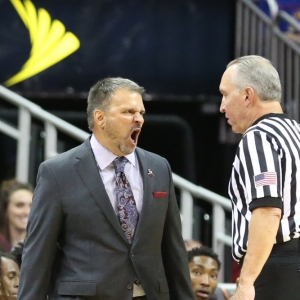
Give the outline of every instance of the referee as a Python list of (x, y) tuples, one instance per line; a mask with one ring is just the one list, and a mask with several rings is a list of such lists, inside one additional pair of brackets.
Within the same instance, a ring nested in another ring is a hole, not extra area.
[(220, 110), (224, 114), (233, 132), (243, 134), (234, 159), (229, 187), (229, 194), (232, 201), (232, 229), (233, 241), (232, 254), (234, 259), (242, 266), (238, 286), (232, 300), (300, 300), (300, 143), (300, 127), (298, 123), (284, 114), (281, 105), (281, 86), (278, 73), (269, 60), (259, 56), (252, 55), (238, 58), (229, 63), (221, 79), (220, 88), (222, 99)]

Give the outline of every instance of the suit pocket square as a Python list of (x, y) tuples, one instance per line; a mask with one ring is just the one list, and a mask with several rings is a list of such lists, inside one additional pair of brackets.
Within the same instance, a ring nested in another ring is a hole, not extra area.
[(162, 198), (167, 196), (169, 194), (167, 192), (159, 191), (155, 192), (153, 192), (154, 199), (155, 198)]

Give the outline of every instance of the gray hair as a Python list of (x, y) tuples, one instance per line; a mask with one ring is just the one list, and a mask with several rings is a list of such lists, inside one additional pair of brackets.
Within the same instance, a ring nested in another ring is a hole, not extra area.
[(281, 85), (279, 75), (277, 71), (269, 60), (257, 55), (249, 55), (240, 57), (230, 62), (227, 66), (227, 68), (234, 65), (238, 65), (236, 71), (232, 79), (232, 82), (236, 87), (239, 91), (241, 91), (248, 86), (252, 87), (254, 89), (261, 101), (276, 101), (281, 102)]
[(145, 89), (134, 82), (128, 79), (117, 77), (115, 78), (106, 78), (102, 80), (97, 82), (94, 86), (92, 86), (89, 92), (87, 103), (88, 103), (87, 108), (87, 114), (88, 128), (92, 131), (94, 124), (94, 119), (93, 114), (96, 109), (101, 109), (99, 110), (107, 111), (109, 107), (111, 96), (116, 90), (121, 89), (125, 89), (137, 92), (142, 95), (144, 93)]

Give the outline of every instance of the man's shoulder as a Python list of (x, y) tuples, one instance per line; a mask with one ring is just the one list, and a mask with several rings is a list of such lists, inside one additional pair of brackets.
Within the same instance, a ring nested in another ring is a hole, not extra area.
[(91, 149), (90, 146), (89, 141), (86, 140), (86, 141), (79, 145), (66, 151), (56, 155), (44, 161), (43, 164), (54, 165), (58, 164), (62, 164), (69, 163), (71, 158), (72, 159), (74, 159), (79, 153), (79, 155), (85, 151)]
[(143, 156), (147, 158), (149, 158), (153, 160), (164, 161), (165, 161), (167, 160), (163, 157), (157, 154), (146, 150), (142, 148), (137, 147), (136, 150), (137, 154), (142, 158)]

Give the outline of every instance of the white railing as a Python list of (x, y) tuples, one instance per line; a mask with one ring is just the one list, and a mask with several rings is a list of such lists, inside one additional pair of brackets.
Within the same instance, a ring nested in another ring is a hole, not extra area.
[(300, 33), (300, 25), (297, 21), (284, 11), (278, 11), (277, 15), (270, 17), (263, 12), (252, 0), (239, 0), (237, 3), (235, 57), (246, 55), (250, 55), (254, 54), (263, 56), (269, 59), (277, 69), (282, 82), (282, 105), (285, 112), (292, 118), (299, 122), (300, 116), (299, 110), (300, 92), (300, 47), (298, 42), (289, 36), (289, 32), (282, 32), (278, 24), (282, 20), (288, 23), (290, 28)]
[[(224, 250), (224, 246), (226, 245), (231, 247), (232, 243), (231, 236), (226, 233), (225, 222), (225, 211), (231, 211), (231, 201), (228, 199), (204, 188), (196, 185), (173, 173), (173, 178), (175, 186), (180, 190), (180, 198), (182, 221), (182, 233), (184, 239), (192, 239), (193, 223), (193, 212), (194, 202), (193, 197), (205, 200), (212, 204), (213, 208), (212, 218), (213, 222), (212, 231), (212, 239), (213, 243), (212, 247), (216, 253), (218, 253), (221, 263), (224, 267)], [(225, 270), (219, 274), (219, 281), (223, 283)]]
[(4, 121), (0, 119), (0, 131), (13, 138), (17, 141), (16, 178), (23, 182), (27, 182), (29, 173), (29, 162), (30, 155), (29, 151), (30, 147), (31, 123), (32, 116), (40, 120), (44, 123), (45, 131), (45, 154), (44, 152), (45, 159), (49, 158), (57, 154), (57, 129), (80, 141), (85, 140), (89, 135), (88, 133), (55, 116), (44, 110), (39, 106), (33, 103), (21, 96), (0, 85), (0, 96), (4, 99), (18, 107), (18, 127), (16, 128), (8, 124)]
[[(88, 133), (51, 114), (40, 107), (21, 96), (0, 85), (0, 97), (17, 106), (19, 115), (17, 128), (0, 119), (0, 131), (15, 139), (17, 143), (16, 179), (27, 183), (29, 174), (30, 148), (30, 137), (32, 117), (36, 118), (44, 123), (45, 137), (45, 159), (53, 156), (57, 154), (57, 129), (65, 133), (79, 141), (84, 141), (89, 135)], [(223, 266), (224, 266), (224, 246), (227, 245), (231, 246), (231, 237), (225, 233), (225, 210), (231, 211), (230, 200), (199, 186), (196, 185), (173, 173), (173, 178), (175, 186), (180, 190), (180, 201), (182, 220), (182, 233), (184, 239), (191, 239), (193, 230), (193, 216), (194, 202), (193, 197), (208, 201), (213, 205), (213, 226), (212, 230), (213, 234), (213, 249), (218, 253)], [(220, 274), (219, 282), (223, 282), (224, 274)]]

